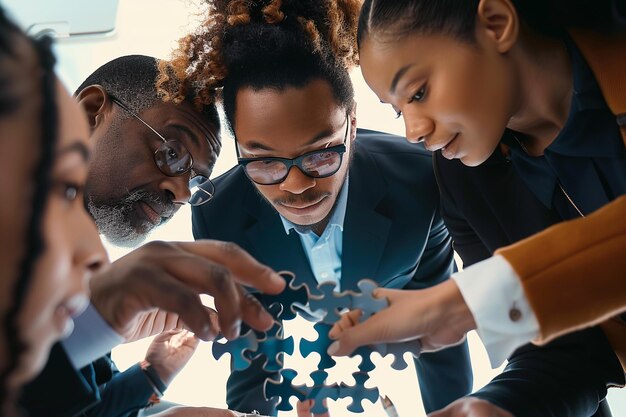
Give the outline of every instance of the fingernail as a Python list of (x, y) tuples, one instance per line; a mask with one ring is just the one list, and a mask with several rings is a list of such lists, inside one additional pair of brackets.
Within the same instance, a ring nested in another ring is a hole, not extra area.
[(334, 356), (337, 351), (339, 350), (340, 346), (340, 345), (339, 341), (335, 341), (328, 347), (327, 352), (329, 355)]

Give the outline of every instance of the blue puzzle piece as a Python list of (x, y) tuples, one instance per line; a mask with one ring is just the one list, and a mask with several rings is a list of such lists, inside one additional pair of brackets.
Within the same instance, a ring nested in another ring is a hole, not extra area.
[(308, 392), (308, 387), (301, 385), (293, 385), (292, 381), (297, 376), (297, 372), (291, 369), (284, 369), (280, 371), (281, 378), (279, 382), (268, 377), (264, 383), (263, 391), (267, 401), (277, 397), (279, 401), (276, 405), (277, 410), (286, 411), (294, 410), (289, 401), (290, 397), (295, 396), (301, 401), (304, 401)]
[(254, 352), (249, 352), (249, 356), (252, 360), (262, 356), (266, 359), (263, 367), (266, 371), (273, 372), (279, 371), (283, 365), (281, 356), (285, 353), (291, 355), (294, 353), (294, 339), (290, 336), (285, 339), (282, 336), (282, 326), (277, 322), (268, 332), (266, 332), (264, 337), (258, 340), (258, 349)]
[(315, 352), (320, 355), (320, 361), (318, 364), (318, 369), (321, 370), (330, 368), (336, 365), (336, 363), (332, 357), (327, 354), (327, 349), (333, 341), (329, 338), (328, 333), (332, 326), (328, 324), (318, 323), (313, 326), (319, 336), (316, 340), (312, 341), (301, 339), (299, 349), (303, 357), (308, 357), (311, 353)]
[(280, 274), (285, 280), (287, 284), (284, 290), (280, 294), (274, 295), (264, 294), (263, 297), (264, 303), (268, 306), (278, 302), (283, 308), (276, 317), (277, 319), (288, 320), (294, 319), (297, 313), (293, 307), (294, 303), (298, 305), (307, 306), (309, 299), (309, 291), (307, 286), (303, 284), (298, 286), (294, 286), (295, 274), (288, 272), (281, 272)]
[(363, 279), (358, 282), (357, 285), (360, 291), (359, 293), (351, 292), (352, 302), (350, 308), (351, 310), (360, 309), (362, 313), (360, 317), (360, 321), (363, 321), (369, 318), (373, 314), (378, 312), (389, 306), (388, 300), (384, 298), (375, 298), (373, 295), (373, 291), (378, 288), (378, 286), (375, 281), (368, 279)]
[(339, 398), (352, 398), (352, 403), (346, 408), (350, 411), (356, 413), (362, 413), (364, 410), (362, 406), (362, 400), (366, 399), (373, 403), (377, 401), (379, 397), (379, 393), (378, 388), (365, 388), (364, 384), (369, 379), (369, 375), (366, 373), (359, 372), (352, 375), (355, 379), (355, 386), (350, 386), (343, 383), (340, 386), (340, 393)]
[(232, 369), (237, 370), (243, 370), (249, 367), (251, 362), (247, 355), (247, 351), (256, 351), (258, 347), (258, 343), (256, 335), (252, 331), (248, 331), (243, 335), (236, 339), (221, 343), (217, 341), (213, 342), (212, 349), (212, 353), (215, 359), (218, 360), (226, 353), (230, 353), (231, 357)]
[(414, 340), (400, 343), (379, 344), (374, 346), (374, 350), (381, 354), (381, 356), (385, 356), (391, 354), (394, 356), (394, 360), (391, 365), (392, 368), (396, 370), (404, 370), (408, 365), (403, 357), (404, 353), (409, 352), (415, 357), (419, 357), (421, 349), (421, 345), (419, 340)]

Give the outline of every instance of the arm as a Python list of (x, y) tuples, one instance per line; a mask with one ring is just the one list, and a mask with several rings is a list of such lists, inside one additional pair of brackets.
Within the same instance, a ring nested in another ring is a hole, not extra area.
[[(427, 413), (431, 411), (440, 409), (456, 399), (471, 392), (473, 384), (473, 377), (467, 342), (460, 345), (419, 357), (414, 360), (424, 407)], [(448, 279), (455, 270), (454, 256), (450, 236), (439, 214), (435, 211), (425, 248), (420, 258), (418, 267), (414, 275), (404, 289), (421, 289), (435, 285)]]
[(566, 332), (599, 323), (626, 310), (626, 280), (623, 275), (626, 268), (626, 196), (623, 196), (586, 218), (561, 223), (527, 239), (497, 251), (512, 267), (520, 279), (527, 298), (537, 317), (540, 327), (539, 342), (544, 343)]

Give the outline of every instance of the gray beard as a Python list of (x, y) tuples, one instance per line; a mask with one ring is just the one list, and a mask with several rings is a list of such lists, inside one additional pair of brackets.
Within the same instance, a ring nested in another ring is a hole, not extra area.
[(93, 218), (100, 233), (111, 243), (119, 247), (132, 248), (136, 247), (145, 241), (150, 232), (141, 233), (131, 224), (130, 217), (134, 211), (136, 203), (141, 200), (150, 200), (150, 196), (147, 192), (140, 190), (135, 190), (124, 198), (116, 201), (96, 204), (91, 197), (88, 200), (87, 207)]

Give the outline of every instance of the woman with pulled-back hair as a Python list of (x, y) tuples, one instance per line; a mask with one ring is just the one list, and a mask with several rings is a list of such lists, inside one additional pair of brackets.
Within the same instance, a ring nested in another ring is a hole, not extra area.
[[(345, 354), (361, 344), (415, 338), (429, 351), (459, 341), (466, 332), (476, 327), (487, 348), (493, 365), (498, 365), (519, 346), (532, 340), (542, 345), (562, 334), (599, 323), (622, 363), (626, 366), (626, 323), (618, 315), (626, 310), (626, 220), (626, 71), (626, 29), (623, 2), (616, 0), (586, 1), (476, 0), (408, 1), (365, 0), (358, 27), (360, 62), (365, 80), (382, 101), (392, 105), (398, 117), (404, 117), (407, 138), (434, 151), (434, 165), (442, 198), (441, 212), (467, 269), (439, 286), (411, 294), (380, 290), (379, 295), (389, 297), (392, 307), (361, 325), (350, 327), (348, 317), (336, 331), (338, 353)], [(392, 319), (403, 313), (416, 319), (406, 323)]]

